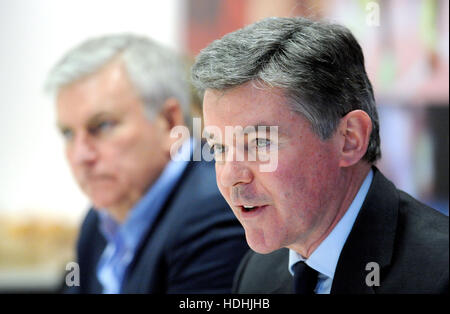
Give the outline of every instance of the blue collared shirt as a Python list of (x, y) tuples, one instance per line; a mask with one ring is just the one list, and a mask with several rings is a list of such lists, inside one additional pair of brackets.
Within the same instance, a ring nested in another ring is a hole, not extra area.
[(351, 230), (367, 194), (373, 178), (373, 172), (371, 169), (347, 211), (327, 237), (326, 237), (314, 251), (309, 258), (305, 260), (302, 256), (293, 250), (289, 249), (289, 270), (292, 275), (294, 274), (293, 269), (294, 264), (300, 261), (304, 261), (309, 266), (319, 272), (318, 278), (318, 282), (315, 289), (315, 293), (320, 294), (328, 294), (330, 293), (335, 271), (341, 251)]
[(119, 224), (108, 214), (107, 210), (100, 210), (99, 217), (99, 227), (101, 232), (107, 241), (107, 245), (101, 257), (97, 266), (97, 277), (103, 288), (103, 293), (120, 293), (123, 282), (128, 268), (132, 261), (138, 248), (146, 233), (152, 226), (158, 214), (161, 210), (169, 194), (173, 189), (186, 167), (190, 158), (191, 150), (191, 144), (194, 145), (194, 141), (187, 140), (182, 145), (176, 159), (172, 160), (168, 163), (159, 177), (146, 193), (135, 205), (130, 212), (128, 217), (123, 224)]

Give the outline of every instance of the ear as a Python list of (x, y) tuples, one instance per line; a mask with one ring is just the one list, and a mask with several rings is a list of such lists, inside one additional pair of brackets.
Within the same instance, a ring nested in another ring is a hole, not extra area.
[(184, 120), (183, 115), (180, 104), (176, 98), (171, 97), (167, 99), (163, 105), (160, 113), (160, 117), (165, 121), (166, 127), (169, 131), (174, 127), (178, 125), (184, 125)]
[[(168, 98), (163, 105), (158, 118), (162, 127), (164, 139), (165, 146), (168, 153), (172, 150), (176, 151), (184, 140), (183, 135), (176, 137), (171, 137), (171, 132), (174, 127), (181, 126), (185, 126), (183, 115), (180, 104), (176, 98)], [(179, 131), (175, 133), (179, 135)], [(173, 147), (174, 144), (177, 147)]]
[(341, 156), (339, 165), (342, 167), (349, 167), (359, 162), (365, 154), (367, 150), (372, 129), (372, 123), (370, 118), (366, 112), (362, 110), (355, 110), (350, 112), (342, 118), (339, 124), (338, 130), (341, 141)]

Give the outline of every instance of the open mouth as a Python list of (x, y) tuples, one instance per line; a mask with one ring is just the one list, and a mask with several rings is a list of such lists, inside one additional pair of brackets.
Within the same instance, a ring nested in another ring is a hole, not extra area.
[(242, 211), (242, 212), (247, 213), (255, 212), (265, 207), (265, 205), (261, 206), (252, 206), (242, 205), (244, 206), (240, 206)]

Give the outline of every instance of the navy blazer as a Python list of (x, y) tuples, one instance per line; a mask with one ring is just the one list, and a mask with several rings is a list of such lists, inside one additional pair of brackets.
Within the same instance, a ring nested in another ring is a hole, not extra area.
[[(187, 166), (177, 185), (172, 192), (138, 250), (134, 260), (129, 268), (122, 287), (122, 293), (230, 293), (233, 276), (242, 257), (248, 249), (243, 229), (217, 188), (213, 162), (191, 162)], [(99, 230), (98, 213), (92, 208), (88, 213), (82, 225), (77, 246), (77, 255), (80, 268), (80, 286), (65, 287), (65, 293), (102, 293), (102, 287), (96, 276), (97, 264), (106, 245), (106, 241)]]
[[(449, 293), (449, 222), (448, 217), (416, 200), (407, 194), (399, 190), (373, 166), (374, 176), (368, 193), (339, 257), (331, 289), (331, 294), (417, 293), (427, 293), (432, 294)], [(293, 278), (288, 269), (289, 250), (284, 248), (265, 255), (250, 251), (243, 259), (235, 278), (233, 293), (293, 293)], [(372, 261), (379, 264), (380, 286), (366, 285), (366, 278), (372, 269), (366, 270), (366, 265)]]

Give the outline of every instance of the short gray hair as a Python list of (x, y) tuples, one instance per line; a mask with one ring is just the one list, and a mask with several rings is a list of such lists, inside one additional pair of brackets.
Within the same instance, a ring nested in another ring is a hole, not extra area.
[(192, 69), (192, 81), (202, 96), (206, 89), (221, 90), (229, 89), (251, 81), (259, 86), (278, 87), (284, 90), (292, 110), (305, 116), (311, 124), (314, 132), (323, 140), (330, 138), (335, 131), (341, 118), (349, 112), (358, 109), (364, 110), (371, 118), (373, 127), (367, 151), (363, 159), (372, 163), (381, 157), (378, 116), (372, 87), (365, 70), (362, 50), (357, 41), (348, 29), (339, 25), (313, 21), (301, 17), (289, 18), (277, 18), (272, 17), (263, 20), (226, 35), (222, 38), (213, 42), (198, 55)]
[(49, 73), (45, 86), (46, 90), (55, 96), (61, 88), (91, 74), (96, 72), (114, 58), (120, 56), (124, 63), (128, 76), (142, 99), (145, 107), (147, 116), (151, 119), (157, 115), (165, 101), (171, 97), (176, 98), (180, 104), (186, 123), (189, 124), (190, 116), (190, 91), (188, 83), (188, 64), (181, 57), (171, 50), (146, 37), (129, 34), (113, 34), (86, 40), (65, 54)]

